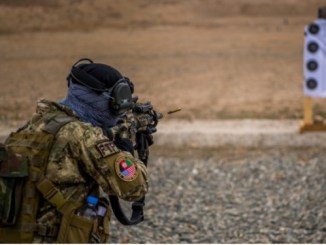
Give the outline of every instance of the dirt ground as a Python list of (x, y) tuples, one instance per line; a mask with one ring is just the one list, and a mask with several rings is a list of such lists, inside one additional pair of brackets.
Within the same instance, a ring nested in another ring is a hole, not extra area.
[[(72, 64), (81, 57), (88, 57), (98, 62), (112, 65), (135, 82), (136, 92), (143, 101), (151, 100), (158, 110), (164, 112), (179, 107), (183, 108), (182, 112), (175, 114), (173, 118), (193, 119), (248, 118), (301, 118), (303, 97), (302, 80), (303, 32), (304, 26), (316, 19), (318, 7), (326, 5), (324, 0), (179, 0), (135, 0), (131, 1), (123, 0), (49, 0), (45, 1), (37, 0), (0, 0), (0, 124), (12, 126), (27, 120), (35, 108), (35, 101), (40, 98), (56, 100), (63, 98), (66, 92), (66, 76)], [(314, 106), (321, 113), (325, 110), (324, 100), (320, 98)]]

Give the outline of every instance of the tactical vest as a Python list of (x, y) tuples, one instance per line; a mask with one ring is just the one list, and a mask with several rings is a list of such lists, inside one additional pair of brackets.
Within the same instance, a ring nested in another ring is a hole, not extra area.
[[(5, 143), (5, 148), (0, 146), (0, 243), (30, 243), (33, 241), (35, 234), (42, 236), (55, 236), (57, 243), (86, 243), (90, 241), (88, 235), (95, 226), (93, 221), (86, 221), (86, 219), (75, 215), (76, 204), (65, 199), (63, 195), (49, 179), (45, 175), (48, 159), (54, 140), (56, 134), (60, 128), (77, 119), (61, 113), (53, 113), (48, 115), (45, 120), (46, 124), (41, 133), (37, 132), (21, 130), (10, 134)], [(55, 207), (62, 216), (60, 228), (50, 227), (46, 225), (37, 224), (36, 219), (39, 207), (39, 202), (42, 197)]]

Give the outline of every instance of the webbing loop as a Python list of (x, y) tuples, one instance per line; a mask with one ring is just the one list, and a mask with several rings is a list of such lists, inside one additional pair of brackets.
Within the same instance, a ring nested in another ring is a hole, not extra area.
[(44, 176), (37, 184), (36, 186), (37, 188), (42, 194), (44, 198), (58, 209), (58, 210), (65, 204), (66, 200), (63, 195), (55, 186), (49, 179)]

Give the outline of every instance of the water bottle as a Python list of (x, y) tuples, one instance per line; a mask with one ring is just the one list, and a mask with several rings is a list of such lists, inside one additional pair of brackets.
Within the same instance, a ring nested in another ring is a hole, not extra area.
[(99, 205), (97, 211), (97, 216), (103, 218), (105, 215), (107, 211), (107, 209), (103, 206)]
[(104, 229), (104, 218), (107, 212), (107, 211), (106, 207), (102, 206), (101, 203), (98, 206), (97, 211), (98, 227), (100, 234), (103, 234), (105, 232)]
[(98, 198), (93, 196), (87, 196), (87, 201), (86, 205), (81, 208), (77, 211), (77, 215), (80, 216), (84, 217), (91, 220), (95, 220), (97, 217), (97, 211), (96, 206), (98, 202)]

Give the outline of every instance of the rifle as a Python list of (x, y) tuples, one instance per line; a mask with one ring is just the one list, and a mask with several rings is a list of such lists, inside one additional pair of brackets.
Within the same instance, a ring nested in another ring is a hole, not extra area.
[[(138, 103), (138, 97), (133, 97), (133, 105), (130, 111), (118, 122), (116, 126), (112, 128), (107, 132), (109, 137), (114, 139), (118, 137), (123, 138), (128, 138), (134, 142), (135, 142), (134, 148), (137, 152), (138, 158), (147, 166), (149, 154), (149, 147), (154, 143), (152, 134), (157, 131), (156, 127), (160, 119), (163, 119), (163, 114), (156, 111), (150, 102)], [(144, 220), (143, 208), (145, 204), (145, 197), (132, 203), (132, 210), (131, 219), (127, 218), (122, 209), (119, 200), (116, 196), (108, 195), (112, 206), (112, 209), (117, 219), (124, 225), (132, 225), (140, 223)]]

